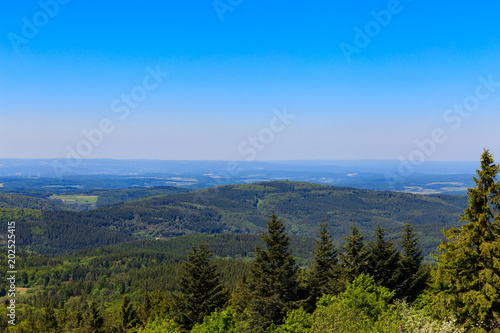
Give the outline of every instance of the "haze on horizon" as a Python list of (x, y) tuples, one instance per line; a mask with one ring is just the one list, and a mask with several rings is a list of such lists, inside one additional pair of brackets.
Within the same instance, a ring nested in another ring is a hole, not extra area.
[(0, 16), (0, 158), (65, 158), (73, 153), (84, 159), (235, 160), (374, 160), (477, 161), (483, 149), (488, 148), (500, 160), (500, 111), (500, 70), (498, 63), (500, 52), (498, 16), (500, 4), (496, 1), (440, 3), (425, 1), (361, 1), (353, 5), (348, 3), (237, 1), (197, 1), (193, 2), (129, 1), (124, 5), (92, 1), (31, 0), (4, 4)]

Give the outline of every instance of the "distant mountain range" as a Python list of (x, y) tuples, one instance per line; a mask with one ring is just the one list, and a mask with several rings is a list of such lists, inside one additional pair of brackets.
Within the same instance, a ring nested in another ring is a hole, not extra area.
[(418, 166), (414, 166), (407, 161), (381, 160), (337, 161), (271, 161), (265, 162), (197, 161), (127, 160), (110, 160), (106, 159), (82, 160), (73, 166), (63, 159), (0, 159), (0, 191), (6, 192), (17, 189), (42, 192), (47, 189), (65, 192), (101, 189), (164, 186), (173, 186), (194, 189), (199, 189), (222, 185), (255, 183), (261, 181), (284, 180), (308, 182), (336, 186), (345, 186), (375, 190), (391, 190), (427, 194), (465, 194), (467, 187), (473, 186), (472, 176), (478, 166), (478, 162), (425, 162)]

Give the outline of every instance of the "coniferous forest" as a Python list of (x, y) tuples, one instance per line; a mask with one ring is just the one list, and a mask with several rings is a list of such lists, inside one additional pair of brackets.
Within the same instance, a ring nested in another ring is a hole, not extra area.
[[(143, 198), (124, 204), (110, 197), (112, 205), (85, 212), (65, 211), (59, 203), (50, 205), (41, 199), (27, 198), (17, 202), (15, 196), (4, 197), (1, 213), (4, 218), (18, 221), (18, 242), (23, 245), (17, 255), (16, 303), (10, 305), (8, 284), (2, 284), (0, 289), (1, 305), (0, 332), (199, 332), (495, 332), (500, 331), (500, 183), (498, 179), (500, 168), (486, 149), (481, 157), (474, 186), (468, 190), (468, 204), (453, 224), (436, 221), (444, 236), (434, 251), (428, 249), (430, 243), (426, 238), (425, 221), (433, 216), (431, 212), (414, 222), (410, 218), (398, 224), (393, 215), (404, 216), (404, 199), (383, 194), (388, 201), (396, 202), (391, 216), (383, 210), (378, 223), (365, 214), (369, 221), (346, 220), (333, 207), (321, 218), (319, 208), (307, 217), (316, 216), (319, 220), (296, 224), (293, 196), (316, 195), (314, 199), (324, 206), (329, 202), (324, 195), (313, 194), (310, 190), (273, 198), (278, 214), (271, 213), (264, 222), (254, 209), (270, 204), (259, 191), (249, 201), (243, 200), (254, 217), (252, 225), (242, 218), (241, 207), (222, 193), (219, 198), (226, 210), (189, 203), (189, 193)], [(375, 201), (368, 201), (365, 193), (347, 189), (348, 195), (337, 195), (344, 201), (357, 202), (356, 210), (363, 211), (363, 196), (373, 215)], [(459, 199), (448, 198), (446, 207), (456, 209)], [(15, 306), (15, 326), (10, 324), (7, 314)], [(163, 235), (151, 233), (155, 224), (162, 224)], [(180, 206), (191, 210), (191, 214), (175, 215)], [(259, 226), (264, 231), (259, 235), (244, 232), (246, 228), (257, 231)], [(431, 205), (441, 204), (440, 198), (431, 198)], [(6, 251), (2, 251), (2, 262), (8, 262)], [(281, 214), (290, 205), (285, 222)], [(340, 219), (345, 232), (340, 236)], [(174, 204), (167, 209), (163, 209), (168, 202)], [(278, 191), (271, 186), (266, 191)], [(379, 195), (377, 202), (385, 200)]]

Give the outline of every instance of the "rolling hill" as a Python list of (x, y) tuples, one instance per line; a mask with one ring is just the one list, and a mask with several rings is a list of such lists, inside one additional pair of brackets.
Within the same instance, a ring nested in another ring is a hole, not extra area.
[(426, 253), (433, 252), (442, 237), (441, 230), (458, 225), (459, 215), (467, 205), (467, 197), (443, 195), (428, 196), (397, 192), (373, 191), (297, 182), (274, 181), (242, 185), (226, 185), (192, 192), (155, 196), (80, 212), (58, 211), (41, 211), (39, 221), (27, 221), (31, 227), (23, 229), (29, 234), (22, 239), (32, 239), (31, 244), (21, 244), (41, 253), (54, 253), (83, 248), (114, 244), (135, 238), (160, 238), (196, 234), (218, 234), (225, 233), (258, 234), (266, 229), (266, 222), (270, 214), (275, 213), (285, 222), (291, 235), (312, 237), (325, 217), (335, 235), (335, 241), (340, 244), (344, 235), (350, 231), (350, 227), (354, 222), (365, 235), (369, 236), (378, 222), (387, 230), (389, 237), (397, 238), (404, 222), (409, 219), (420, 233)]
[(60, 202), (46, 199), (42, 198), (38, 198), (30, 196), (15, 194), (0, 193), (0, 208), (28, 209), (51, 210), (65, 210), (68, 208)]

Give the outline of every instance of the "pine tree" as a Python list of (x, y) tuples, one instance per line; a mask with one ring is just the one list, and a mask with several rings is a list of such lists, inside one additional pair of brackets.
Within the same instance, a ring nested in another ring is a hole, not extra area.
[(151, 318), (155, 319), (159, 317), (163, 318), (171, 315), (173, 311), (172, 306), (172, 299), (167, 296), (162, 294), (157, 288), (149, 295), (149, 300), (151, 304), (151, 308), (149, 316), (150, 320)]
[(220, 277), (215, 264), (211, 259), (212, 255), (207, 244), (202, 244), (198, 245), (193, 245), (187, 261), (183, 263), (183, 274), (180, 281), (180, 287), (183, 297), (178, 300), (180, 313), (178, 319), (179, 323), (186, 329), (191, 329), (195, 323), (201, 323), (204, 317), (208, 315), (218, 308), (222, 308), (227, 303), (229, 295), (221, 282)]
[(344, 252), (341, 255), (341, 271), (344, 285), (353, 281), (359, 275), (367, 272), (368, 256), (363, 236), (355, 225), (351, 225), (351, 234), (344, 237), (346, 244), (342, 248)]
[(127, 295), (125, 295), (122, 300), (121, 306), (118, 315), (118, 330), (121, 332), (126, 332), (136, 327), (140, 322), (140, 318), (137, 310), (133, 303), (129, 299)]
[(140, 310), (141, 318), (143, 324), (146, 324), (151, 314), (152, 308), (152, 304), (151, 297), (147, 291), (146, 291), (143, 297), (143, 301), (142, 301)]
[(265, 250), (256, 245), (256, 252), (254, 260), (251, 265), (249, 278), (247, 284), (249, 298), (247, 310), (250, 316), (249, 321), (252, 332), (259, 332), (264, 330), (273, 324), (277, 325), (281, 324), (287, 311), (298, 308), (301, 302), (300, 297), (301, 292), (298, 280), (298, 268), (289, 248), (290, 243), (284, 223), (273, 214), (268, 221), (267, 234), (262, 234), (262, 238), (267, 246)]
[(7, 329), (9, 325), (7, 319), (7, 318), (9, 318), (4, 315), (0, 315), (0, 332), (7, 332)]
[(395, 290), (395, 298), (402, 299), (412, 303), (422, 292), (426, 288), (429, 277), (429, 269), (423, 265), (423, 256), (416, 233), (415, 234), (414, 229), (408, 220), (405, 224), (401, 238), (400, 243), (402, 250), (398, 267), (397, 274), (399, 280)]
[(43, 331), (48, 333), (53, 332), (58, 332), (58, 324), (54, 309), (52, 307), (48, 301), (47, 301), (45, 305), (42, 309), (41, 324)]
[(448, 240), (439, 246), (438, 267), (434, 285), (436, 292), (434, 299), (434, 308), (436, 312), (440, 312), (443, 316), (453, 314), (463, 323), (467, 326), (477, 325), (486, 330), (492, 332), (500, 327), (500, 184), (497, 179), (500, 170), (500, 166), (496, 165), (490, 152), (486, 149), (481, 156), (481, 168), (477, 172), (477, 178), (473, 177), (476, 187), (468, 189), (469, 204), (460, 220), (465, 223), (461, 228), (453, 228), (447, 231), (443, 231)]
[(95, 333), (99, 333), (104, 332), (104, 319), (96, 302), (92, 301), (89, 305), (88, 309), (84, 317), (84, 332)]
[(235, 310), (237, 315), (239, 319), (242, 319), (240, 315), (244, 312), (248, 305), (250, 300), (248, 292), (249, 292), (247, 275), (244, 270), (241, 277), (237, 282), (234, 290), (231, 295), (231, 299), (230, 306)]
[(367, 270), (368, 274), (372, 276), (377, 284), (393, 290), (395, 289), (398, 281), (397, 270), (400, 257), (399, 253), (395, 247), (393, 242), (385, 240), (385, 230), (378, 224), (375, 230), (374, 241), (369, 242), (368, 257), (368, 268)]
[(339, 292), (339, 282), (340, 270), (339, 266), (338, 253), (333, 244), (331, 232), (328, 229), (328, 224), (323, 223), (319, 225), (321, 228), (318, 232), (318, 239), (315, 239), (314, 257), (311, 270), (310, 270), (308, 278), (308, 287), (310, 294), (308, 301), (308, 309), (313, 310), (315, 306), (317, 299), (324, 294), (334, 294)]

